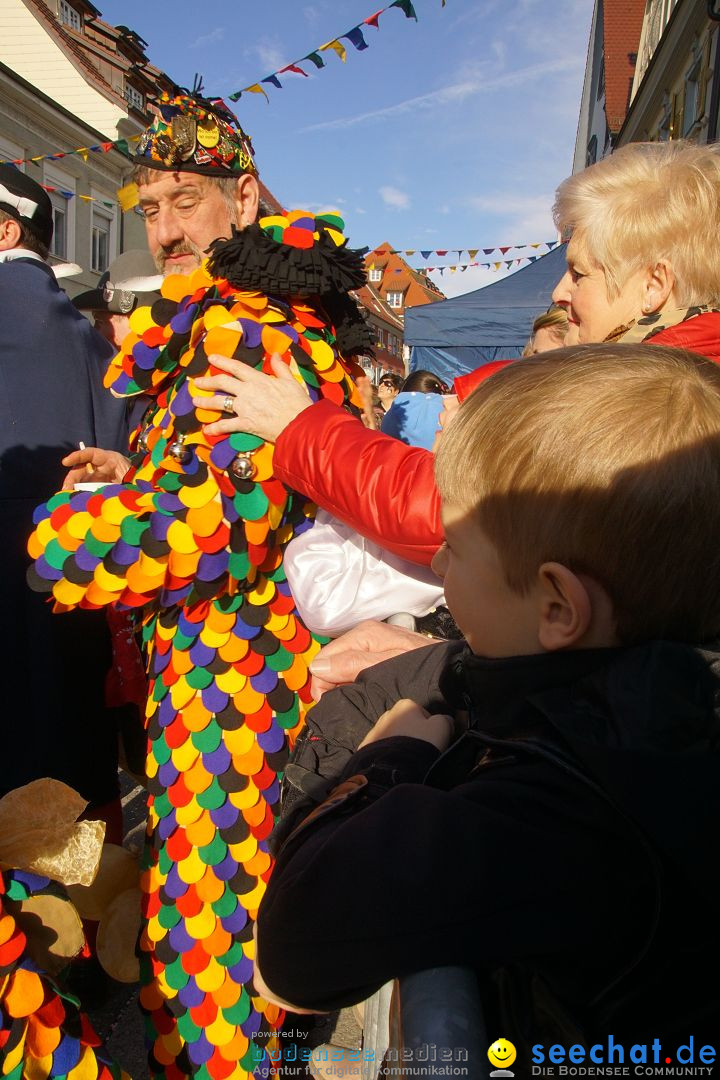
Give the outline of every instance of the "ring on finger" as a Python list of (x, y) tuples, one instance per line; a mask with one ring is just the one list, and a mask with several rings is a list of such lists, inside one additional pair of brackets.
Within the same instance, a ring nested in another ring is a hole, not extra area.
[(223, 411), (229, 413), (234, 412), (234, 403), (235, 399), (234, 396), (228, 393), (225, 396), (223, 400)]

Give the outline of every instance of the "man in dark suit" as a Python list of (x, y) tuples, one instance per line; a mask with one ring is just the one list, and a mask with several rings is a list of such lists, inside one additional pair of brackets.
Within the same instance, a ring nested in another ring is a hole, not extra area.
[(0, 672), (3, 706), (0, 793), (38, 777), (52, 776), (78, 789), (97, 812), (113, 802), (119, 811), (117, 772), (117, 724), (115, 711), (105, 708), (105, 679), (111, 663), (111, 643), (104, 612), (73, 612), (58, 618), (44, 599), (29, 589), (24, 578), (30, 561), (26, 551), (34, 508), (62, 487), (65, 470), (60, 460), (80, 442), (123, 450), (128, 445), (124, 403), (115, 401), (103, 385), (103, 375), (113, 349), (87, 322), (59, 287), (46, 260), (53, 230), (52, 205), (44, 189), (12, 166), (0, 165), (0, 518), (0, 588), (4, 613), (0, 617)]

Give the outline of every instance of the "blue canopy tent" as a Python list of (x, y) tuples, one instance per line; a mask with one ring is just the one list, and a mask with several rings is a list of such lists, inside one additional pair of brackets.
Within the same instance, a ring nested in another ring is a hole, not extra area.
[(534, 319), (550, 305), (552, 291), (564, 273), (566, 244), (562, 244), (514, 274), (486, 287), (444, 301), (408, 308), (405, 313), (405, 343), (411, 347), (410, 371), (427, 368), (449, 383), (458, 375), (466, 373), (494, 360), (519, 357), (529, 337)]

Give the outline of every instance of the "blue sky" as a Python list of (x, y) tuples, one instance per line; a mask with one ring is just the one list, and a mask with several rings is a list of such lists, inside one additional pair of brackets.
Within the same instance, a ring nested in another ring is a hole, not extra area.
[[(329, 50), (323, 71), (305, 63), (310, 76), (282, 75), (283, 90), (268, 87), (269, 106), (261, 96), (245, 94), (233, 108), (252, 138), (262, 178), (287, 208), (337, 209), (342, 213), (352, 245), (374, 247), (387, 240), (397, 249), (451, 249), (545, 241), (555, 237), (550, 210), (556, 185), (570, 173), (593, 0), (446, 0), (414, 0), (418, 23), (394, 8), (381, 16), (379, 30), (364, 27), (369, 48), (359, 53), (347, 42), (347, 63)], [(182, 85), (191, 85), (195, 71), (203, 75), (206, 93), (223, 97), (261, 79), (355, 26), (390, 0), (267, 0), (263, 3), (221, 0), (98, 0), (104, 19), (128, 25), (147, 41), (149, 58)], [(446, 295), (457, 295), (499, 278), (496, 272), (471, 269), (434, 277)], [(431, 264), (458, 262), (453, 254), (444, 259), (433, 256)]]

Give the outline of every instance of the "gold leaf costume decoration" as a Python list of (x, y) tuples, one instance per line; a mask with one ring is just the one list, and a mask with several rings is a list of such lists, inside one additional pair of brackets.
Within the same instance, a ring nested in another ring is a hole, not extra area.
[[(108, 381), (117, 395), (148, 393), (155, 398), (134, 446), (133, 467), (125, 481), (93, 492), (59, 493), (37, 510), (29, 550), (36, 562), (28, 580), (35, 589), (52, 592), (59, 610), (112, 604), (139, 610), (149, 663), (148, 732), (149, 823), (143, 873), (144, 920), (141, 938), (141, 1003), (152, 1028), (151, 1069), (170, 1080), (193, 1074), (205, 1080), (267, 1075), (280, 1013), (254, 991), (252, 924), (272, 866), (267, 841), (279, 803), (279, 776), (310, 701), (308, 665), (319, 647), (300, 620), (282, 570), (283, 550), (292, 537), (310, 526), (314, 508), (273, 478), (273, 446), (245, 434), (208, 438), (202, 427), (218, 415), (193, 408), (194, 378), (216, 372), (207, 358), (215, 352), (269, 371), (269, 355), (279, 353), (312, 394), (341, 404), (352, 397), (351, 365), (342, 359), (324, 309), (309, 298), (247, 290), (211, 277), (205, 266), (188, 275), (166, 278), (161, 301), (130, 316), (131, 332), (109, 370)], [(344, 245), (339, 218), (315, 218), (299, 211), (261, 223), (264, 237), (300, 251)], [(239, 456), (252, 463), (252, 476), (233, 466)]]

